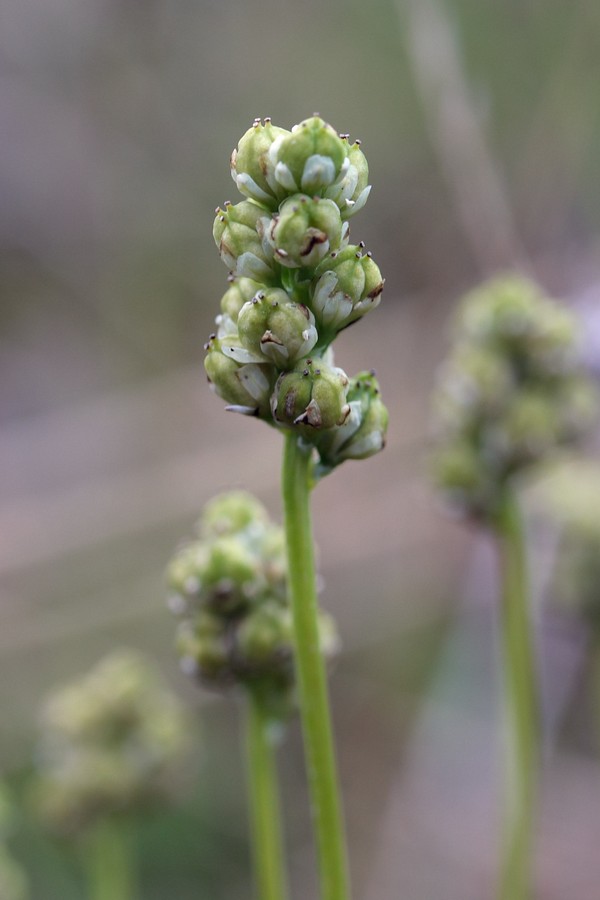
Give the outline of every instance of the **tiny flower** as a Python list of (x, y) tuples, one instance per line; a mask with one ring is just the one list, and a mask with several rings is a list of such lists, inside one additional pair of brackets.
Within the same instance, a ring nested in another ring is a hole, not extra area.
[(181, 668), (187, 674), (193, 675), (211, 684), (221, 684), (231, 682), (231, 673), (227, 621), (207, 610), (201, 610), (191, 619), (187, 619), (179, 625), (176, 638), (176, 648), (181, 664)]
[(222, 315), (235, 324), (240, 310), (245, 303), (252, 299), (261, 288), (259, 283), (249, 278), (230, 276), (230, 285), (221, 300), (221, 311)]
[(254, 356), (241, 346), (237, 336), (229, 336), (224, 340), (214, 336), (209, 340), (204, 365), (209, 382), (217, 394), (228, 403), (232, 410), (262, 417), (268, 414), (270, 397), (276, 373), (272, 366), (265, 362), (264, 356)]
[(325, 328), (337, 331), (355, 321), (380, 304), (384, 282), (379, 269), (369, 254), (363, 254), (361, 246), (349, 245), (340, 250), (332, 252), (321, 261), (316, 270), (312, 288), (310, 305), (314, 312), (317, 322)]
[(432, 458), (432, 475), (434, 483), (444, 495), (450, 507), (462, 514), (477, 515), (484, 511), (491, 511), (498, 498), (498, 484), (491, 473), (486, 470), (476, 449), (470, 442), (457, 440), (438, 447)]
[(237, 647), (242, 663), (247, 670), (255, 676), (264, 672), (273, 674), (279, 671), (290, 675), (293, 653), (293, 628), (290, 608), (274, 601), (268, 601), (253, 610), (240, 626), (237, 633)]
[(319, 193), (345, 175), (349, 165), (347, 147), (347, 142), (340, 138), (332, 127), (316, 115), (297, 124), (289, 134), (277, 138), (272, 144), (269, 151), (270, 162), (274, 165), (275, 180), (289, 193), (305, 192), (313, 195)]
[(339, 368), (332, 368), (318, 358), (301, 361), (292, 371), (282, 373), (276, 383), (271, 401), (272, 414), (276, 421), (284, 425), (302, 427), (309, 433), (313, 430), (326, 429), (341, 425), (345, 422), (350, 412), (350, 407), (346, 400), (348, 381), (346, 374)]
[(373, 372), (361, 372), (350, 381), (347, 397), (350, 413), (345, 422), (340, 426), (324, 433), (319, 440), (318, 447), (322, 469), (325, 473), (347, 459), (365, 459), (382, 450), (385, 444), (388, 421), (388, 412), (381, 399), (379, 386)]
[(231, 174), (240, 192), (244, 195), (272, 211), (276, 210), (280, 202), (286, 195), (286, 191), (275, 179), (275, 165), (269, 155), (269, 151), (275, 140), (280, 139), (290, 134), (287, 130), (272, 125), (271, 120), (267, 118), (263, 123), (257, 118), (250, 129), (243, 135), (231, 156)]
[(259, 291), (253, 299), (245, 304), (239, 313), (238, 324), (239, 337), (243, 346), (259, 358), (265, 357), (271, 362), (284, 369), (291, 368), (300, 359), (308, 355), (316, 343), (318, 338), (313, 315), (307, 307), (292, 302), (284, 290), (274, 288)]
[(345, 239), (347, 231), (343, 225), (337, 205), (332, 201), (316, 197), (312, 199), (304, 194), (296, 194), (283, 202), (277, 215), (273, 218), (268, 234), (277, 261), (285, 267), (294, 268), (314, 266), (332, 250), (338, 249)]
[(262, 533), (267, 525), (268, 517), (265, 507), (251, 494), (245, 491), (231, 491), (215, 497), (206, 504), (198, 524), (197, 529), (201, 537), (205, 539), (237, 534), (247, 529), (258, 530)]
[(366, 204), (371, 188), (368, 184), (368, 164), (365, 156), (360, 147), (360, 142), (356, 141), (349, 149), (348, 156), (349, 164), (346, 173), (325, 191), (325, 197), (334, 200), (340, 209), (342, 219), (347, 219), (359, 212)]
[(246, 200), (234, 205), (226, 203), (223, 209), (218, 209), (213, 228), (214, 239), (223, 260), (234, 275), (243, 276), (262, 283), (270, 283), (273, 279), (273, 254), (267, 242), (260, 237), (264, 232), (265, 224), (262, 220), (269, 221), (262, 208), (250, 200)]

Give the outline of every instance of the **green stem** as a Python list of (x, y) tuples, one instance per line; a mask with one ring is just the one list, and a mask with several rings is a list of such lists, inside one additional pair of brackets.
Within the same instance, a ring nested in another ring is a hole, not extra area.
[(296, 666), (301, 717), (321, 880), (321, 900), (348, 900), (349, 890), (344, 830), (339, 794), (324, 660), (319, 647), (318, 614), (310, 501), (311, 452), (300, 445), (296, 435), (290, 431), (285, 438), (282, 479), (282, 487), (288, 560), (290, 599), (293, 613)]
[(266, 711), (262, 696), (258, 690), (250, 690), (247, 695), (247, 765), (255, 870), (260, 900), (285, 900), (287, 893), (277, 779), (273, 724)]
[(130, 842), (123, 826), (113, 821), (105, 820), (96, 826), (86, 840), (84, 850), (88, 880), (90, 900), (134, 900), (137, 894)]
[(525, 541), (519, 507), (510, 489), (506, 489), (502, 504), (495, 523), (502, 575), (502, 604), (501, 609), (503, 664), (504, 670), (507, 754), (502, 856), (499, 895), (500, 900), (528, 900), (531, 896), (531, 890), (539, 750), (539, 717), (534, 648), (529, 597)]

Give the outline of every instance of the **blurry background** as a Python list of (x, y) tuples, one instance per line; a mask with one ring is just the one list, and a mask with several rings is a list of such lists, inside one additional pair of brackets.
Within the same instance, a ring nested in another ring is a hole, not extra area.
[[(362, 139), (373, 182), (371, 200), (352, 225), (353, 240), (365, 239), (387, 279), (381, 309), (339, 338), (337, 360), (349, 373), (375, 366), (391, 413), (389, 444), (383, 456), (340, 468), (314, 495), (315, 521), (325, 583), (324, 604), (337, 616), (345, 648), (331, 681), (357, 899), (364, 900), (483, 900), (493, 893), (500, 749), (496, 727), (493, 560), (486, 543), (446, 517), (428, 487), (426, 473), (428, 395), (445, 346), (445, 323), (460, 293), (496, 270), (518, 265), (586, 315), (590, 356), (598, 365), (600, 286), (600, 6), (592, 0), (372, 0), (281, 0), (170, 0), (10, 0), (3, 8), (0, 35), (0, 483), (0, 770), (18, 793), (31, 759), (36, 712), (47, 689), (85, 670), (115, 645), (129, 644), (156, 655), (171, 683), (202, 717), (202, 743), (190, 793), (182, 808), (138, 825), (144, 898), (247, 900), (249, 867), (236, 703), (194, 690), (179, 673), (171, 648), (175, 626), (164, 605), (163, 569), (177, 542), (188, 534), (203, 503), (218, 490), (242, 485), (256, 492), (278, 518), (279, 440), (263, 425), (227, 414), (205, 385), (202, 349), (224, 290), (226, 272), (212, 241), (213, 208), (237, 195), (229, 174), (229, 153), (255, 116), (268, 116), (286, 128), (317, 110), (339, 130)], [(589, 630), (577, 612), (554, 612), (547, 603), (540, 632), (547, 708), (547, 765), (539, 858), (539, 898), (593, 900), (599, 881), (600, 776)], [(75, 900), (83, 894), (75, 861), (24, 814), (11, 848), (28, 869), (34, 900)], [(312, 854), (298, 731), (294, 725), (281, 754), (291, 861), (298, 897), (313, 898)], [(534, 505), (537, 593), (547, 599), (556, 532)]]

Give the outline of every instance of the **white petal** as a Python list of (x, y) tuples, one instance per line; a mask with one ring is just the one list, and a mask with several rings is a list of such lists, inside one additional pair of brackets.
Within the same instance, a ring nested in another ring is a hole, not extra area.
[(226, 356), (241, 364), (258, 363), (264, 362), (263, 358), (257, 354), (253, 353), (245, 348), (239, 346), (223, 344), (221, 347), (221, 352)]
[(329, 157), (315, 154), (307, 158), (301, 178), (301, 185), (304, 190), (308, 190), (317, 189), (331, 184), (335, 178), (335, 166), (333, 160)]
[(248, 277), (256, 281), (261, 282), (267, 281), (272, 276), (272, 272), (267, 264), (253, 253), (248, 251), (238, 257), (234, 267), (232, 267), (236, 275)]
[(269, 381), (264, 372), (257, 364), (248, 364), (242, 366), (237, 373), (238, 378), (246, 390), (257, 402), (261, 402), (269, 388)]
[(347, 201), (347, 206), (344, 212), (345, 216), (349, 217), (354, 215), (364, 207), (366, 203), (371, 190), (371, 185), (367, 185), (363, 190), (358, 197), (350, 207), (350, 201)]
[(272, 197), (263, 190), (248, 173), (242, 173), (234, 177), (237, 186), (241, 193), (253, 199), (260, 201), (271, 201)]
[(278, 182), (287, 190), (295, 192), (298, 192), (298, 187), (288, 166), (282, 162), (278, 162), (275, 168), (275, 176)]

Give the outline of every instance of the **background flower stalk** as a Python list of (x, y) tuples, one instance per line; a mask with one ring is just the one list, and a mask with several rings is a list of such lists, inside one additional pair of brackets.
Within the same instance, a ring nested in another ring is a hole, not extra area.
[(454, 346), (442, 370), (434, 404), (436, 445), (432, 459), (433, 478), (454, 511), (488, 528), (497, 547), (501, 584), (501, 623), (506, 745), (506, 767), (499, 900), (529, 900), (532, 896), (532, 863), (538, 787), (540, 714), (525, 536), (516, 494), (518, 479), (555, 454), (559, 448), (575, 444), (594, 423), (595, 395), (581, 365), (576, 322), (563, 307), (544, 296), (534, 284), (515, 275), (496, 278), (469, 294), (461, 304), (454, 324)]
[[(349, 219), (364, 206), (369, 193), (367, 160), (358, 142), (351, 143), (316, 114), (288, 130), (275, 127), (270, 119), (256, 119), (231, 155), (231, 173), (236, 186), (247, 199), (218, 209), (213, 232), (221, 257), (230, 270), (230, 286), (222, 300), (217, 332), (208, 341), (205, 368), (213, 389), (234, 410), (259, 417), (285, 434), (282, 482), (295, 664), (321, 876), (322, 900), (347, 900), (349, 893), (344, 834), (324, 666), (319, 648), (320, 620), (316, 593), (309, 496), (315, 482), (346, 460), (368, 458), (384, 448), (388, 417), (374, 375), (350, 377), (335, 363), (331, 346), (338, 332), (378, 306), (384, 281), (365, 244), (349, 245)], [(250, 285), (259, 284), (252, 298)]]

